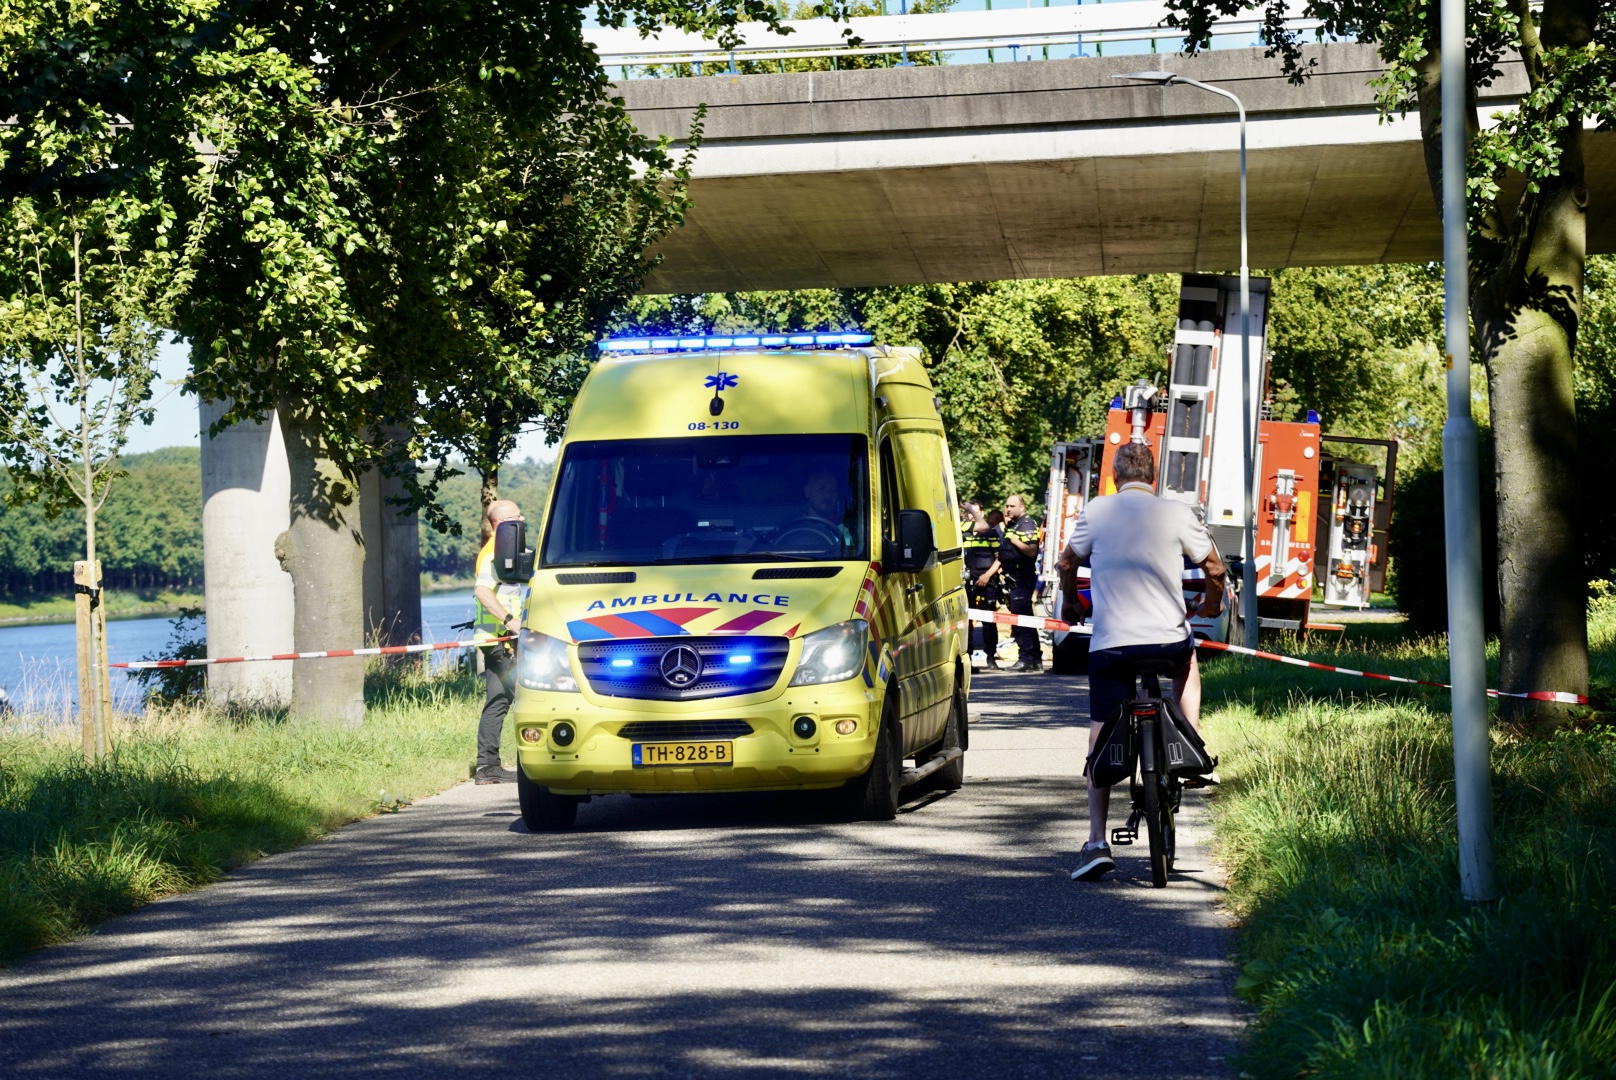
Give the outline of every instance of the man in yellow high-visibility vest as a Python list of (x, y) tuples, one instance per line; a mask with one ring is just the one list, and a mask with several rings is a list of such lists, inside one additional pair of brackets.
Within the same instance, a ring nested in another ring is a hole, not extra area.
[(477, 784), (512, 783), (516, 779), (514, 770), (501, 765), (500, 744), (506, 719), (514, 696), (516, 652), (514, 642), (497, 639), (520, 634), (529, 585), (500, 582), (493, 573), (494, 534), (500, 522), (524, 519), (517, 504), (508, 500), (493, 500), (485, 512), (488, 537), (476, 559), (474, 640), (482, 643), (486, 696), (478, 731), (478, 749), (474, 776)]

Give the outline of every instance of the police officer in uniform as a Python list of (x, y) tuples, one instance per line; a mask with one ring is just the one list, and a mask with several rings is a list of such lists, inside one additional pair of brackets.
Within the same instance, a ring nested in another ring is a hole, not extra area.
[[(1037, 574), (1036, 569), (1040, 546), (1039, 523), (1026, 512), (1025, 496), (1013, 495), (1006, 498), (1004, 534), (999, 551), (999, 561), (1003, 570), (1010, 613), (1029, 616), (1033, 614), (1033, 597)], [(1017, 626), (1011, 631), (1019, 652), (1018, 661), (1008, 671), (1042, 671), (1042, 652), (1038, 631), (1030, 627)]]
[[(983, 610), (997, 610), (1001, 597), (999, 581), (1000, 567), (998, 555), (1003, 532), (985, 519), (980, 504), (962, 500), (961, 533), (965, 582), (970, 607)], [(996, 651), (998, 640), (997, 624), (992, 623), (971, 623), (971, 647), (973, 668), (997, 668)]]

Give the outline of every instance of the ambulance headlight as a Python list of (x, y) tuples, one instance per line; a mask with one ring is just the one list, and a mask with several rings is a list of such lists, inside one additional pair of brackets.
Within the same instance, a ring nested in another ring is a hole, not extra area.
[(806, 635), (802, 639), (802, 653), (790, 685), (795, 686), (839, 682), (856, 676), (864, 665), (869, 631), (865, 621), (855, 619)]
[(525, 628), (521, 633), (518, 647), (517, 670), (519, 684), (528, 689), (568, 692), (577, 692), (579, 688), (568, 661), (566, 644), (557, 639)]

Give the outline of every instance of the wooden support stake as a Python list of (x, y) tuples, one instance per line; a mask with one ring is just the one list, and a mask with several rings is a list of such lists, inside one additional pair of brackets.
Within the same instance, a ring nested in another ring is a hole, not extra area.
[(74, 599), (76, 634), (78, 683), (78, 711), (81, 727), (81, 741), (86, 762), (93, 763), (97, 758), (98, 746), (96, 716), (97, 710), (91, 675), (92, 659), (92, 621), (89, 589), (90, 585), (87, 562), (77, 560), (74, 564)]
[(104, 592), (102, 585), (102, 564), (98, 559), (94, 566), (95, 594), (92, 601), (94, 639), (96, 644), (96, 673), (99, 707), (97, 726), (99, 755), (110, 754), (113, 747), (112, 724), (113, 714), (110, 671), (106, 627), (106, 608)]

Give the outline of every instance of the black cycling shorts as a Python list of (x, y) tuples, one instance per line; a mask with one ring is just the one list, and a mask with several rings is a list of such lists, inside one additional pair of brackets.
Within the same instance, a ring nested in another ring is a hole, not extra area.
[(1141, 644), (1091, 651), (1089, 659), (1091, 723), (1103, 723), (1116, 714), (1124, 703), (1133, 696), (1136, 678), (1132, 673), (1131, 663), (1140, 660), (1169, 660), (1176, 668), (1188, 665), (1194, 653), (1194, 638), (1190, 637), (1182, 641), (1162, 644)]

